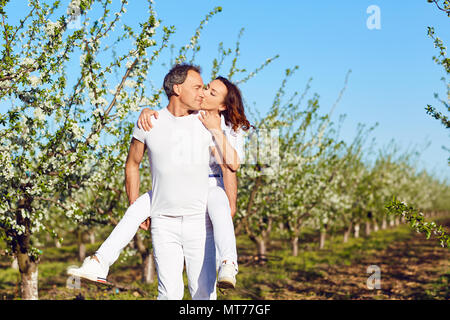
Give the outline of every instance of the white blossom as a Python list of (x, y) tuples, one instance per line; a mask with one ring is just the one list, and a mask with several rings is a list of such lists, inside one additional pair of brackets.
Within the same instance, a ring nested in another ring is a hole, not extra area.
[(37, 107), (36, 107), (34, 111), (34, 114), (35, 118), (41, 121), (44, 121), (46, 117), (45, 113), (43, 112), (41, 108)]
[(22, 59), (22, 63), (20, 64), (25, 65), (33, 65), (35, 62), (35, 60), (29, 57), (25, 57), (27, 58)]
[(128, 79), (124, 82), (124, 86), (132, 88), (135, 88), (137, 85), (136, 81)]
[(78, 16), (80, 13), (80, 9), (81, 1), (79, 0), (72, 0), (69, 4), (67, 10), (67, 14), (71, 16), (75, 16), (74, 15)]
[(28, 78), (31, 83), (31, 85), (34, 89), (35, 88), (41, 84), (41, 81), (39, 77), (32, 75), (34, 76), (29, 76), (29, 78)]
[(54, 36), (55, 34), (56, 29), (60, 27), (60, 22), (53, 22), (50, 20), (48, 20), (45, 28), (45, 32), (50, 36)]

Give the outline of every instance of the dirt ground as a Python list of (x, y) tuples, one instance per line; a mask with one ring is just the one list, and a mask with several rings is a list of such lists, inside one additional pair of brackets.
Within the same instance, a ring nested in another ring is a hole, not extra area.
[[(323, 266), (315, 274), (319, 276), (311, 278), (311, 274), (298, 273), (296, 277), (287, 281), (288, 286), (272, 287), (272, 293), (264, 298), (269, 299), (380, 299), (399, 300), (450, 299), (450, 249), (440, 247), (436, 240), (427, 239), (421, 234), (414, 233), (410, 239), (405, 241), (397, 241), (389, 245), (387, 249), (379, 251), (364, 257), (349, 266)], [(380, 276), (380, 289), (368, 289), (367, 278), (374, 274), (374, 269), (367, 273), (367, 268), (371, 265), (379, 266)], [(450, 221), (446, 220), (445, 226), (448, 232), (450, 225)]]
[[(219, 294), (220, 299), (287, 300), (369, 300), (378, 299), (401, 300), (426, 300), (431, 299), (450, 300), (450, 249), (440, 247), (436, 239), (428, 239), (422, 234), (412, 232), (401, 240), (393, 241), (385, 249), (364, 251), (352, 256), (351, 263), (343, 264), (333, 264), (319, 263), (311, 271), (306, 271), (295, 268), (289, 272), (289, 276), (278, 280), (273, 277), (263, 277), (246, 285), (240, 285), (229, 294)], [(40, 299), (76, 299), (80, 298), (99, 299), (156, 299), (156, 282), (152, 285), (121, 290), (122, 294), (116, 294), (116, 289), (88, 283), (83, 283), (82, 290), (75, 292), (66, 288), (67, 276), (61, 271), (54, 271), (40, 283)], [(140, 266), (135, 263), (116, 267), (111, 274), (110, 281), (123, 284), (130, 284), (140, 277)], [(12, 282), (4, 283), (0, 292), (0, 299), (13, 299), (19, 296), (18, 283)], [(374, 269), (368, 273), (367, 267), (372, 265), (379, 266), (380, 289), (368, 289), (367, 279), (374, 274)], [(446, 219), (444, 223), (447, 234), (450, 229), (450, 219)], [(9, 262), (3, 265), (9, 268)], [(249, 270), (244, 270), (243, 275)]]

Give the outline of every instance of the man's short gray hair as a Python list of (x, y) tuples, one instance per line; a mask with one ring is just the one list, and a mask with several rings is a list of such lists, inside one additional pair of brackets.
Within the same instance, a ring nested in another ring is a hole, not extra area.
[(201, 70), (199, 66), (197, 66), (185, 63), (180, 64), (176, 64), (167, 74), (164, 79), (163, 87), (168, 98), (170, 99), (171, 96), (177, 94), (173, 90), (173, 86), (177, 84), (183, 84), (186, 79), (189, 70), (195, 71), (200, 74)]

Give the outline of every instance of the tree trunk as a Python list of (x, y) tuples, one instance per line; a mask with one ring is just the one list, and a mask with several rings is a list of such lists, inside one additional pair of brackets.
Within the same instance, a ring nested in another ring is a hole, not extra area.
[(323, 249), (325, 245), (326, 236), (326, 232), (327, 232), (326, 228), (320, 231), (320, 238), (319, 249)]
[(358, 222), (356, 225), (355, 223), (354, 230), (354, 238), (359, 238), (360, 226), (360, 225)]
[[(17, 258), (21, 279), (21, 298), (25, 300), (38, 300), (38, 266), (39, 258), (29, 255), (31, 244), (31, 222), (29, 218), (24, 218), (21, 214), (17, 212), (16, 217), (17, 224), (25, 227), (25, 232), (20, 235), (18, 235), (17, 240), (13, 249), (13, 253)], [(19, 207), (25, 208), (25, 210), (30, 211), (31, 199), (26, 198), (19, 201)]]
[(394, 220), (395, 219), (391, 218), (389, 220), (389, 226), (392, 227), (394, 226)]
[(86, 245), (82, 242), (80, 243), (79, 244), (78, 258), (80, 262), (83, 262), (86, 257)]
[(92, 230), (89, 234), (89, 240), (90, 244), (95, 244), (95, 232)]
[(16, 257), (13, 257), (13, 260), (11, 264), (11, 268), (15, 269), (16, 270), (20, 269), (19, 268), (18, 261)]
[(141, 255), (142, 262), (141, 277), (141, 281), (148, 284), (153, 282), (155, 278), (155, 270), (153, 258), (151, 252), (144, 243), (141, 237), (137, 233), (134, 238), (134, 243), (135, 247)]
[(149, 254), (144, 257), (142, 257), (143, 259), (142, 281), (144, 283), (149, 284), (154, 282), (155, 276), (155, 267), (152, 253), (150, 251)]
[(22, 299), (27, 300), (38, 300), (38, 264), (34, 261), (25, 253), (18, 253), (18, 260), (19, 268), (21, 275), (21, 295)]
[(243, 227), (244, 226), (240, 223), (236, 226), (235, 227), (235, 235), (236, 237), (241, 234)]
[(80, 262), (84, 261), (84, 260), (86, 257), (86, 243), (85, 245), (87, 238), (88, 238), (86, 233), (80, 230), (78, 232), (78, 258)]
[(258, 255), (262, 258), (265, 258), (267, 250), (266, 247), (266, 243), (264, 238), (259, 238), (261, 239), (258, 239), (257, 247), (258, 251)]
[(291, 240), (292, 248), (292, 255), (296, 257), (297, 255), (298, 257), (298, 236), (294, 236)]
[(387, 229), (387, 222), (386, 217), (383, 216), (381, 228), (383, 230)]
[(368, 236), (370, 235), (371, 231), (371, 224), (368, 220), (365, 224), (365, 235)]
[(350, 223), (348, 227), (345, 231), (344, 234), (343, 243), (347, 243), (351, 232), (352, 227), (352, 223)]
[(266, 263), (267, 261), (266, 252), (267, 254), (266, 239), (263, 237), (261, 237), (257, 239), (257, 255), (256, 259), (257, 263), (258, 263), (262, 265)]
[(52, 242), (52, 238), (50, 234), (48, 233), (46, 233), (45, 236), (45, 240), (46, 244)]
[(269, 240), (269, 234), (270, 236), (273, 220), (269, 217), (266, 223), (267, 223), (267, 228), (264, 230), (262, 230), (260, 236), (256, 236), (250, 237), (251, 239), (256, 240), (258, 255), (258, 259), (259, 263), (264, 264), (267, 260), (266, 256), (267, 250), (267, 244)]
[(38, 267), (36, 263), (33, 263), (30, 267), (30, 271), (21, 274), (22, 277), (21, 292), (22, 299), (27, 300), (38, 300)]
[(374, 220), (373, 227), (373, 231), (376, 232), (379, 230), (379, 227), (377, 222), (375, 221)]
[(399, 226), (400, 224), (400, 219), (401, 218), (397, 217), (395, 219), (395, 226)]

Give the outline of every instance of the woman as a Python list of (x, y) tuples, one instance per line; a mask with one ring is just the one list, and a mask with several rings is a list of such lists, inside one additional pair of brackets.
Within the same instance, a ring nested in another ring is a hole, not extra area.
[[(240, 161), (243, 157), (243, 131), (247, 131), (250, 125), (245, 115), (242, 99), (239, 89), (226, 78), (218, 77), (209, 84), (204, 90), (204, 98), (201, 109), (207, 112), (200, 112), (199, 119), (213, 135), (216, 147), (211, 150), (210, 169), (209, 177), (210, 185), (207, 203), (208, 213), (213, 226), (215, 242), (220, 260), (218, 286), (224, 288), (235, 288), (235, 277), (238, 270), (237, 263), (236, 243), (232, 218), (235, 212), (237, 188), (236, 182), (227, 183), (230, 187), (225, 193), (223, 180), (224, 176), (222, 172), (236, 171), (239, 167)], [(110, 266), (117, 260), (121, 251), (129, 242), (133, 238), (139, 227), (146, 230), (150, 227), (151, 191), (137, 198), (135, 203), (139, 203), (140, 212), (136, 212), (131, 205), (119, 223), (94, 255), (85, 259), (82, 267), (69, 269), (68, 274), (99, 282), (105, 282)], [(139, 117), (138, 126), (147, 131), (151, 129), (151, 116), (158, 117), (158, 113), (149, 109), (144, 109)], [(148, 214), (142, 222), (142, 206), (148, 209), (143, 212)]]

